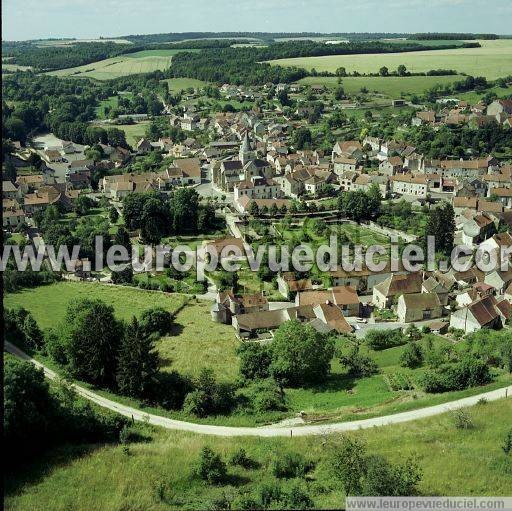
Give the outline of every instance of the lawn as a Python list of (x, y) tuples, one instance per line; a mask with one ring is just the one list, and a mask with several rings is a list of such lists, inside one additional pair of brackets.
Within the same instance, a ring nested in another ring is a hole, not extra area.
[(7, 307), (22, 306), (31, 312), (40, 326), (44, 329), (55, 326), (64, 318), (67, 305), (73, 298), (87, 298), (100, 299), (113, 306), (117, 317), (127, 320), (134, 315), (138, 316), (145, 310), (153, 307), (160, 306), (173, 313), (181, 307), (186, 299), (185, 295), (167, 295), (162, 293), (146, 291), (128, 287), (112, 286), (97, 283), (77, 282), (61, 282), (51, 285), (25, 290), (15, 293), (6, 294), (4, 298), (4, 305)]
[(308, 70), (327, 71), (333, 72), (340, 67), (345, 67), (348, 72), (373, 73), (378, 72), (383, 65), (395, 71), (402, 63), (410, 72), (424, 72), (434, 69), (453, 69), (460, 73), (470, 74), (476, 76), (484, 76), (489, 79), (510, 75), (512, 71), (512, 40), (502, 39), (491, 41), (479, 41), (482, 46), (481, 48), (460, 48), (445, 50), (429, 50), (417, 52), (404, 52), (388, 54), (366, 54), (292, 58), (270, 61), (274, 65), (303, 67)]
[[(131, 444), (127, 454), (122, 445), (100, 445), (77, 447), (62, 446), (46, 453), (30, 466), (24, 466), (22, 474), (7, 473), (5, 484), (5, 508), (15, 511), (36, 511), (45, 509), (87, 511), (94, 508), (109, 511), (124, 509), (142, 509), (156, 511), (167, 509), (212, 509), (212, 502), (226, 495), (231, 500), (241, 494), (254, 494), (262, 483), (274, 483), (287, 487), (291, 481), (277, 480), (270, 473), (270, 462), (275, 453), (299, 452), (316, 465), (304, 483), (317, 509), (342, 509), (345, 497), (341, 488), (332, 482), (325, 462), (337, 437), (254, 438), (248, 437), (232, 438), (196, 435), (186, 432), (154, 430), (152, 442)], [(510, 494), (511, 460), (506, 458), (501, 448), (512, 423), (512, 403), (510, 399), (478, 405), (468, 410), (475, 428), (468, 430), (455, 429), (451, 413), (423, 420), (349, 433), (366, 443), (368, 453), (383, 455), (395, 462), (403, 462), (413, 455), (423, 472), (418, 492), (424, 495), (446, 495), (505, 496)], [(201, 450), (206, 444), (227, 460), (240, 448), (244, 448), (249, 456), (259, 464), (255, 469), (245, 469), (228, 465), (229, 482), (222, 486), (208, 485), (191, 475)]]
[[(379, 93), (394, 98), (398, 98), (403, 94), (419, 94), (423, 92), (437, 84), (445, 85), (461, 79), (461, 76), (433, 76), (391, 77), (348, 77), (342, 78), (342, 85), (347, 95), (354, 95), (359, 93), (362, 87), (366, 87), (370, 93)], [(298, 83), (312, 85), (323, 85), (329, 88), (334, 88), (338, 86), (338, 77), (307, 77), (300, 80)]]

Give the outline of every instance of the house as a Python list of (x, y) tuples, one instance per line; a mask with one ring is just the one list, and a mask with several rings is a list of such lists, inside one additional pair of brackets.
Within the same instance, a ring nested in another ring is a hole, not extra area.
[(13, 199), (20, 198), (21, 192), (18, 187), (18, 186), (7, 180), (2, 181), (2, 198), (9, 199)]
[(455, 214), (459, 215), (463, 213), (468, 210), (474, 210), (476, 213), (478, 200), (476, 197), (453, 197), (453, 206)]
[(268, 199), (280, 197), (282, 193), (279, 184), (271, 179), (267, 179), (260, 177), (254, 177), (254, 178), (242, 181), (234, 185), (234, 198), (236, 202), (238, 200), (245, 195), (251, 199), (256, 198)]
[(334, 162), (337, 157), (344, 156), (350, 157), (359, 160), (364, 156), (361, 143), (358, 141), (353, 140), (351, 141), (340, 141), (336, 142), (333, 148), (332, 153), (332, 161)]
[(196, 185), (201, 183), (201, 171), (200, 162), (199, 158), (182, 158), (178, 159), (175, 159), (173, 163), (175, 167), (181, 171), (181, 185)]
[(349, 171), (355, 171), (357, 167), (358, 163), (357, 159), (345, 156), (338, 156), (333, 160), (334, 166), (334, 173), (340, 177), (344, 172)]
[(403, 159), (399, 156), (393, 156), (379, 164), (379, 171), (380, 173), (388, 176), (392, 176), (403, 170), (404, 164)]
[(264, 297), (262, 293), (235, 295), (232, 290), (217, 293), (216, 301), (211, 310), (212, 321), (231, 325), (233, 316), (239, 314), (247, 314), (261, 312), (269, 310), (268, 300)]
[(484, 279), (485, 283), (493, 287), (498, 293), (502, 294), (508, 287), (512, 281), (512, 268), (504, 271), (500, 270), (495, 270), (487, 274)]
[(146, 138), (142, 138), (137, 142), (136, 146), (136, 150), (138, 154), (146, 154), (150, 152), (153, 148), (150, 141)]
[(382, 271), (376, 272), (369, 269), (365, 264), (361, 264), (360, 270), (356, 267), (353, 269), (344, 269), (342, 264), (328, 274), (333, 287), (350, 286), (356, 289), (358, 293), (372, 291), (375, 285), (387, 279), (392, 274), (396, 274), (403, 275), (407, 273), (397, 260), (392, 262), (388, 262)]
[(431, 276), (422, 282), (421, 293), (433, 293), (437, 294), (439, 298), (442, 305), (445, 306), (448, 304), (450, 289), (445, 286), (444, 282), (435, 278), (434, 276)]
[(413, 196), (424, 199), (427, 197), (428, 187), (428, 181), (425, 175), (419, 175), (403, 174), (401, 175), (396, 175), (390, 178), (391, 182), (391, 191), (396, 194)]
[(296, 279), (294, 272), (283, 272), (278, 275), (276, 280), (277, 282), (279, 292), (287, 299), (294, 299), (297, 293), (312, 290), (313, 286), (310, 279)]
[(393, 274), (373, 287), (372, 300), (373, 303), (377, 308), (384, 309), (390, 308), (395, 298), (404, 294), (414, 294), (421, 293), (422, 289), (422, 275), (419, 273), (412, 273), (403, 275)]
[(462, 230), (462, 241), (464, 245), (471, 246), (475, 245), (485, 240), (494, 234), (496, 229), (493, 220), (486, 215), (482, 214), (477, 214), (472, 218), (467, 220), (464, 224)]
[(48, 149), (43, 152), (43, 159), (48, 163), (53, 163), (62, 162), (64, 161), (64, 157), (62, 156), (61, 152), (55, 149)]
[(342, 286), (333, 288), (329, 290), (316, 290), (304, 291), (297, 293), (295, 300), (295, 306), (325, 304), (332, 304), (339, 308), (344, 316), (361, 316), (361, 303), (355, 288), (348, 286)]
[(457, 306), (461, 308), (466, 306), (482, 298), (493, 294), (494, 288), (490, 285), (486, 284), (483, 282), (478, 282), (473, 284), (471, 288), (461, 292), (456, 295), (455, 299)]
[(501, 115), (505, 113), (505, 118), (508, 118), (508, 116), (512, 115), (512, 99), (497, 99), (488, 105), (486, 111), (487, 115), (495, 117), (498, 121), (501, 119)]
[(68, 169), (67, 174), (72, 174), (77, 172), (81, 172), (88, 171), (92, 170), (94, 166), (94, 161), (91, 159), (82, 159), (73, 161), (68, 165)]
[(256, 203), (260, 211), (265, 208), (270, 211), (271, 208), (275, 205), (281, 213), (285, 210), (289, 210), (291, 205), (291, 201), (287, 199), (266, 199), (252, 198), (252, 199), (245, 195), (241, 195), (237, 200), (234, 201), (235, 208), (242, 213), (250, 213), (251, 203)]
[(335, 306), (331, 304), (320, 304), (315, 306), (311, 305), (246, 314), (240, 314), (232, 317), (232, 325), (241, 337), (251, 337), (262, 331), (271, 331), (276, 329), (282, 324), (287, 321), (294, 320), (309, 324), (319, 332), (325, 333), (333, 330), (338, 333), (352, 333), (352, 328), (347, 322), (340, 310)]
[(416, 293), (414, 294), (407, 294), (401, 295), (398, 299), (397, 310), (397, 314), (400, 322), (404, 323), (434, 319), (441, 317), (443, 308), (437, 293)]
[(24, 212), (17, 201), (13, 199), (4, 199), (2, 207), (3, 228), (9, 230), (13, 230), (18, 228), (25, 223), (26, 216)]
[(498, 301), (494, 296), (490, 295), (482, 298), (457, 311), (453, 312), (450, 319), (450, 327), (462, 330), (466, 333), (470, 333), (484, 328), (497, 329), (501, 328), (510, 315), (510, 304), (505, 305), (506, 300)]

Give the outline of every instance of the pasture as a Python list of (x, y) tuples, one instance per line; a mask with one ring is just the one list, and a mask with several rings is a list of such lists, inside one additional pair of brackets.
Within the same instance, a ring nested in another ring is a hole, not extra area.
[[(277, 484), (287, 489), (292, 481), (277, 480), (270, 474), (270, 463), (274, 453), (301, 453), (314, 463), (314, 469), (303, 482), (317, 509), (342, 509), (345, 496), (328, 471), (327, 456), (331, 451), (337, 436), (325, 437), (264, 438), (242, 437), (233, 438), (199, 435), (178, 431), (167, 431), (154, 429), (151, 442), (131, 443), (128, 448), (115, 444), (76, 447), (60, 446), (39, 457), (37, 461), (24, 468), (24, 477), (8, 472), (5, 481), (5, 508), (15, 511), (54, 509), (73, 509), (77, 511), (127, 509), (212, 509), (211, 503), (227, 496), (231, 499), (243, 494), (254, 495), (263, 483)], [(501, 448), (512, 421), (512, 399), (476, 405), (468, 410), (475, 428), (468, 430), (456, 429), (452, 413), (417, 421), (348, 433), (366, 443), (368, 453), (383, 455), (396, 463), (404, 463), (408, 457), (414, 456), (423, 473), (418, 489), (422, 495), (509, 495), (511, 460), (505, 456)], [(257, 464), (252, 470), (229, 465), (227, 485), (208, 485), (192, 475), (193, 469), (205, 444), (210, 447), (226, 461), (242, 447)]]
[(99, 299), (114, 307), (116, 316), (127, 321), (133, 316), (139, 316), (143, 311), (153, 307), (161, 307), (173, 313), (180, 309), (187, 299), (185, 295), (167, 295), (162, 293), (146, 291), (135, 288), (116, 286), (111, 286), (97, 283), (79, 282), (60, 282), (54, 284), (7, 294), (4, 297), (4, 306), (9, 307), (23, 307), (30, 311), (42, 329), (54, 327), (64, 319), (67, 305), (72, 299), (81, 298)]
[(512, 40), (504, 39), (491, 41), (479, 41), (482, 47), (478, 48), (458, 48), (446, 50), (428, 50), (416, 52), (406, 52), (383, 54), (372, 54), (340, 55), (313, 57), (305, 57), (276, 60), (269, 62), (274, 65), (301, 67), (310, 70), (335, 72), (338, 67), (345, 67), (347, 72), (376, 73), (382, 66), (386, 66), (390, 71), (395, 70), (402, 64), (411, 72), (424, 72), (434, 69), (453, 69), (460, 73), (464, 73), (476, 76), (484, 76), (489, 79), (494, 79), (512, 74)]
[(101, 127), (106, 128), (113, 127), (120, 130), (124, 131), (125, 133), (127, 143), (131, 146), (134, 147), (137, 142), (145, 135), (146, 130), (149, 124), (149, 121), (143, 121), (133, 124), (97, 124)]
[(172, 78), (164, 80), (167, 84), (170, 92), (176, 93), (190, 88), (201, 88), (206, 86), (207, 82), (192, 78)]

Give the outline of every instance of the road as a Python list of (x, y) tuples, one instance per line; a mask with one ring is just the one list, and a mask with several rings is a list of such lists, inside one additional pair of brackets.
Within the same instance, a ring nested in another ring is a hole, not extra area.
[[(512, 395), (512, 386), (507, 387), (446, 403), (391, 415), (355, 421), (329, 424), (300, 426), (276, 425), (257, 427), (232, 427), (192, 423), (149, 414), (134, 408), (126, 406), (105, 398), (81, 386), (74, 384), (73, 387), (77, 394), (103, 407), (138, 421), (146, 421), (150, 424), (168, 429), (187, 431), (195, 433), (227, 437), (247, 436), (270, 437), (287, 436), (285, 437), (322, 435), (347, 431), (351, 431), (393, 424), (397, 424), (438, 415), (453, 410), (475, 405), (481, 399), (492, 401)], [(43, 369), (45, 376), (51, 379), (60, 378), (56, 373), (31, 357), (9, 342), (4, 341), (4, 350), (22, 359), (30, 361), (36, 366)]]

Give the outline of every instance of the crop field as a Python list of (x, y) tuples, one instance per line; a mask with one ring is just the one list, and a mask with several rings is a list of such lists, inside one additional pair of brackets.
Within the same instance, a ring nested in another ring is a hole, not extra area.
[[(446, 85), (463, 78), (459, 75), (453, 76), (423, 76), (401, 77), (348, 77), (342, 78), (342, 85), (348, 95), (358, 94), (363, 86), (371, 93), (379, 93), (394, 98), (398, 98), (403, 94), (419, 94), (429, 89), (437, 84)], [(305, 77), (297, 83), (311, 85), (322, 85), (329, 88), (334, 88), (339, 85), (337, 77)]]
[(489, 79), (494, 79), (512, 74), (512, 40), (480, 41), (482, 48), (459, 48), (447, 50), (432, 50), (416, 52), (407, 52), (383, 54), (336, 55), (332, 56), (307, 57), (273, 60), (270, 64), (285, 66), (296, 66), (311, 70), (335, 72), (338, 67), (345, 67), (348, 72), (373, 73), (378, 72), (382, 66), (388, 67), (390, 71), (395, 70), (403, 63), (410, 72), (424, 72), (434, 69), (453, 69), (459, 72), (477, 76), (484, 76)]
[(63, 77), (77, 77), (81, 78), (86, 77), (98, 80), (106, 80), (131, 75), (152, 72), (158, 70), (166, 70), (170, 65), (172, 56), (186, 50), (176, 49), (174, 50), (147, 50), (111, 58), (85, 65), (51, 72), (47, 74)]

